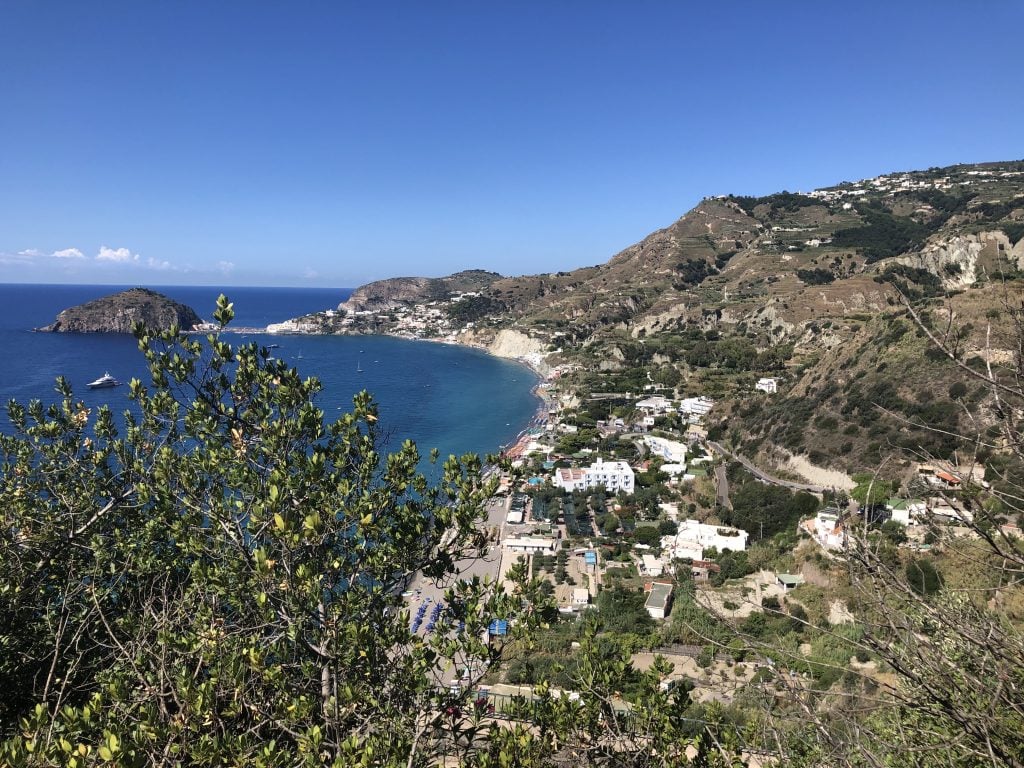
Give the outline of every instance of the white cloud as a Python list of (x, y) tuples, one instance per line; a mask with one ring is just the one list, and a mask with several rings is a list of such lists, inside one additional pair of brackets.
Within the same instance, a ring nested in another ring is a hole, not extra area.
[(84, 253), (77, 248), (72, 247), (56, 251), (51, 254), (54, 257), (60, 259), (80, 259), (84, 258)]
[(44, 255), (42, 251), (33, 248), (24, 250), (18, 252), (17, 255), (28, 259), (39, 257)]
[(319, 275), (318, 271), (308, 267), (304, 269), (303, 276), (305, 279), (310, 280), (316, 279)]
[(159, 260), (149, 256), (146, 263), (149, 268), (160, 270), (168, 270), (172, 268), (172, 265), (167, 260)]
[(128, 248), (121, 248), (113, 249), (106, 246), (101, 246), (99, 252), (96, 257), (97, 260), (114, 262), (119, 263), (138, 263), (140, 258), (138, 254), (133, 254)]
[(216, 266), (217, 270), (226, 275), (233, 271), (235, 267), (234, 262), (223, 260), (218, 261)]

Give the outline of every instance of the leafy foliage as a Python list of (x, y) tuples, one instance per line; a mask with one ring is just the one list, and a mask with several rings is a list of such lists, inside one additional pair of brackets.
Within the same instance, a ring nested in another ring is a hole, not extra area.
[[(190, 763), (355, 764), (369, 755), (418, 755), (416, 765), (458, 730), (444, 712), (454, 699), (433, 684), (433, 669), (449, 661), (486, 667), (496, 659), (481, 639), (490, 616), (515, 616), (516, 604), (475, 580), (452, 589), (434, 633), (415, 635), (399, 592), (410, 573), (444, 581), (457, 561), (484, 544), (476, 525), (488, 494), (476, 457), (448, 458), (433, 486), (416, 470), (421, 456), (410, 441), (386, 458), (375, 451), (377, 411), (367, 393), (355, 396), (352, 412), (327, 425), (312, 401), (320, 387), (251, 344), (235, 349), (212, 335), (206, 343), (169, 333), (153, 337), (140, 329), (140, 345), (150, 365), (152, 385), (129, 385), (137, 411), (126, 415), (122, 433), (107, 408), (92, 416), (60, 381), (61, 405), (8, 406), (16, 434), (0, 438), (0, 494), (6, 499), (0, 537), (0, 686), (14, 694), (0, 701), (0, 763), (17, 764), (37, 760), (84, 761), (90, 754), (125, 765), (155, 764), (186, 757)], [(216, 316), (223, 325), (231, 319), (231, 307), (222, 296)]]
[(916, 299), (943, 295), (943, 288), (941, 280), (934, 274), (924, 269), (911, 267), (901, 264), (888, 265), (884, 272), (875, 278), (877, 282), (887, 282), (893, 284), (906, 296), (911, 299)]
[(895, 256), (917, 247), (929, 233), (929, 228), (910, 219), (896, 216), (884, 209), (867, 207), (862, 213), (866, 223), (862, 226), (842, 229), (836, 231), (833, 236), (833, 246), (841, 248), (856, 248), (862, 250), (869, 264), (881, 259)]
[(491, 316), (497, 315), (507, 310), (506, 304), (486, 295), (464, 297), (458, 301), (449, 303), (446, 310), (448, 315), (452, 320), (463, 323), (476, 321)]
[(752, 480), (741, 484), (730, 495), (733, 505), (733, 510), (723, 513), (723, 519), (730, 525), (748, 530), (753, 536), (769, 538), (796, 525), (800, 518), (813, 513), (818, 508), (818, 501), (813, 495), (802, 492), (793, 492), (783, 487), (766, 485)]
[(812, 269), (798, 269), (796, 273), (798, 278), (808, 285), (819, 285), (832, 283), (835, 280), (835, 276), (831, 270), (817, 268)]
[(717, 274), (718, 269), (708, 264), (704, 259), (694, 259), (690, 258), (677, 264), (676, 268), (678, 276), (677, 280), (673, 284), (677, 289), (681, 289), (699, 284), (710, 275)]

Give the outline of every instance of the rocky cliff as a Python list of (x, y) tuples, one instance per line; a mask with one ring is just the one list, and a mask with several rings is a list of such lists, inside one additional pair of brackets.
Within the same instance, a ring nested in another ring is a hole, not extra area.
[(94, 300), (62, 311), (58, 315), (54, 323), (37, 330), (51, 332), (67, 332), (90, 333), (102, 332), (119, 333), (131, 333), (135, 324), (140, 322), (152, 330), (163, 330), (174, 326), (187, 331), (203, 321), (194, 310), (163, 295), (145, 288), (134, 288)]

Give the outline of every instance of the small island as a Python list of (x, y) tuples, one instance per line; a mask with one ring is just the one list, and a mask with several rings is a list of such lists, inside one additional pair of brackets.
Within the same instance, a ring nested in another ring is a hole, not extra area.
[(152, 290), (144, 288), (133, 288), (78, 305), (61, 311), (53, 323), (36, 330), (48, 332), (97, 333), (131, 333), (135, 324), (140, 322), (150, 329), (163, 330), (176, 326), (181, 329), (189, 330), (203, 322), (193, 309)]

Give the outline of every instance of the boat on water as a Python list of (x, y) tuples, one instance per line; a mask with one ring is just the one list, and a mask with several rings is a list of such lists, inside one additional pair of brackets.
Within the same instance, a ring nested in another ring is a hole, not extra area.
[(109, 388), (118, 386), (122, 383), (119, 381), (108, 372), (105, 372), (104, 375), (88, 384), (88, 388), (92, 389)]

